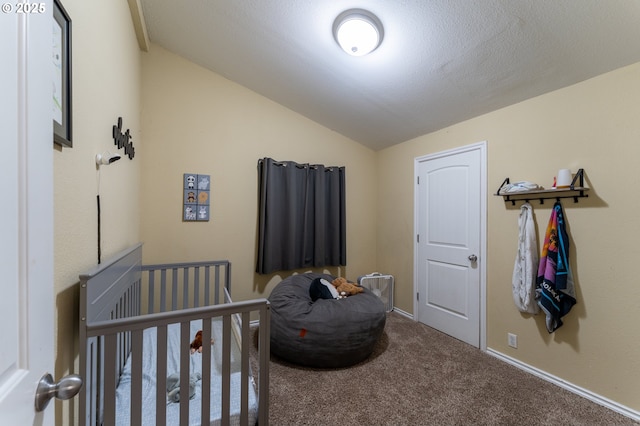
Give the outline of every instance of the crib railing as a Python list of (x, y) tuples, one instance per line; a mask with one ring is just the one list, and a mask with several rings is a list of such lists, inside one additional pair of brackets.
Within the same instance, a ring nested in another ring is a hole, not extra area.
[(231, 287), (231, 265), (229, 261), (206, 261), (175, 264), (142, 265), (142, 291), (145, 296), (141, 302), (142, 312), (147, 313), (163, 312), (205, 306), (217, 305), (221, 303), (226, 303), (230, 302)]
[[(258, 339), (259, 367), (257, 374), (258, 404), (258, 425), (268, 425), (269, 353), (269, 334), (270, 314), (269, 303), (265, 298), (228, 304), (152, 314), (95, 323), (86, 327), (88, 338), (104, 339), (103, 391), (102, 424), (111, 425), (116, 423), (116, 410), (115, 397), (118, 377), (119, 343), (120, 336), (131, 333), (132, 379), (131, 424), (142, 424), (143, 414), (141, 410), (142, 386), (142, 334), (145, 328), (156, 327), (158, 331), (158, 348), (166, 347), (167, 325), (179, 323), (181, 327), (180, 379), (181, 383), (189, 383), (190, 336), (189, 325), (192, 320), (203, 320), (203, 341), (209, 341), (211, 337), (211, 319), (222, 316), (223, 320), (222, 363), (222, 378), (221, 401), (222, 413), (221, 424), (230, 424), (230, 388), (231, 362), (229, 354), (234, 337), (232, 333), (232, 317), (237, 315), (241, 316), (241, 405), (241, 424), (248, 424), (248, 394), (249, 378), (252, 373), (249, 363), (249, 346), (252, 342), (249, 325), (251, 312), (258, 312), (261, 328)], [(159, 357), (157, 363), (156, 425), (166, 425), (166, 357)], [(203, 345), (202, 360), (202, 419), (210, 419), (210, 407), (211, 345)], [(185, 398), (180, 401), (180, 424), (188, 424), (189, 412), (189, 399)]]
[[(115, 391), (120, 375), (128, 357), (132, 357), (132, 366), (138, 363), (141, 352), (140, 336), (145, 328), (158, 327), (158, 346), (166, 342), (166, 327), (171, 324), (181, 323), (181, 351), (181, 363), (188, 363), (190, 335), (188, 331), (189, 320), (203, 319), (203, 342), (211, 337), (211, 318), (223, 317), (223, 355), (228, 352), (233, 333), (239, 328), (239, 333), (234, 336), (241, 348), (242, 384), (249, 387), (249, 346), (252, 340), (249, 334), (250, 317), (252, 312), (258, 313), (260, 323), (259, 348), (258, 395), (259, 399), (258, 420), (261, 425), (268, 425), (269, 353), (269, 333), (270, 315), (269, 302), (265, 299), (237, 302), (230, 302), (231, 264), (227, 261), (215, 261), (172, 264), (142, 265), (142, 243), (123, 251), (80, 277), (80, 373), (86, 383), (80, 394), (80, 423), (90, 425), (110, 425), (115, 423)], [(166, 405), (166, 374), (161, 374), (163, 366), (158, 365), (157, 404)], [(222, 381), (223, 425), (228, 423), (229, 409), (229, 377)], [(141, 424), (140, 404), (132, 400), (132, 424)], [(136, 367), (132, 392), (139, 392), (141, 385), (136, 378), (142, 374)], [(225, 355), (222, 362), (224, 374), (229, 375), (229, 357)], [(203, 345), (203, 360), (211, 358), (210, 345)], [(208, 383), (203, 382), (203, 398), (210, 398)], [(247, 397), (242, 389), (242, 412), (246, 414)], [(188, 382), (188, 369), (181, 369), (181, 382)], [(208, 419), (209, 404), (203, 402), (203, 419)], [(181, 420), (188, 416), (187, 407), (180, 404)], [(163, 409), (159, 411), (158, 424), (162, 424)], [(227, 423), (223, 421), (226, 412)]]

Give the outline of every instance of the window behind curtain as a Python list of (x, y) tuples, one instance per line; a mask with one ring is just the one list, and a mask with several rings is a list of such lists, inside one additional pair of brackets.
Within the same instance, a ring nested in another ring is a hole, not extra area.
[(346, 265), (345, 167), (326, 167), (322, 165), (299, 164), (292, 161), (276, 161), (270, 158), (265, 158), (258, 161), (259, 183), (259, 224), (258, 253), (256, 273), (266, 274), (276, 271), (312, 267), (335, 266)]

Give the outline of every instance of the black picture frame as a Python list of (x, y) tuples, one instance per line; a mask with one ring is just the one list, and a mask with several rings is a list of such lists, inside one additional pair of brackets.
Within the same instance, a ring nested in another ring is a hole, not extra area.
[(53, 79), (53, 98), (52, 102), (53, 138), (54, 143), (66, 147), (72, 147), (72, 114), (71, 43), (71, 19), (62, 5), (59, 0), (54, 0), (53, 16), (54, 20), (53, 30), (54, 30), (52, 46), (53, 51), (52, 58), (54, 68)]

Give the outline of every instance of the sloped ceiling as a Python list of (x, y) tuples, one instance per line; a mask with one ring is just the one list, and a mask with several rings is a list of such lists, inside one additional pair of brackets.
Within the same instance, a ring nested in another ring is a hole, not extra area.
[[(149, 40), (375, 150), (379, 150), (450, 125), (584, 80), (620, 67), (640, 61), (640, 0), (373, 0), (351, 1), (289, 0), (140, 0)], [(385, 26), (383, 44), (369, 56), (349, 57), (339, 48), (332, 35), (333, 20), (343, 11), (352, 8), (364, 8), (376, 14)]]

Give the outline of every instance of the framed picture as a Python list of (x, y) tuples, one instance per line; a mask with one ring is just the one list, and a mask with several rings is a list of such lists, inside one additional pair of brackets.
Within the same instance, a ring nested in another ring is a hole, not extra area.
[(53, 15), (54, 19), (53, 26), (53, 48), (52, 57), (54, 69), (53, 78), (53, 106), (52, 110), (53, 120), (53, 137), (54, 143), (68, 147), (72, 147), (72, 110), (71, 106), (72, 102), (71, 91), (72, 86), (71, 73), (71, 20), (59, 0), (54, 0), (54, 4)]
[(210, 183), (210, 175), (190, 173), (185, 173), (183, 176), (183, 201), (182, 205), (183, 213), (183, 221), (187, 222), (196, 221), (209, 221), (210, 217), (210, 192), (211, 188)]

